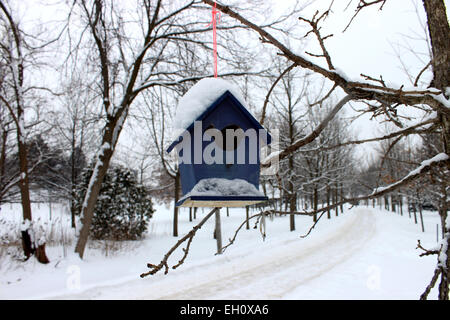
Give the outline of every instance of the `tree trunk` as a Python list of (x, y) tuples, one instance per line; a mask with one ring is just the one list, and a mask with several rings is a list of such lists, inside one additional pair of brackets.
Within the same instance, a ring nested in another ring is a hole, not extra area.
[[(20, 178), (19, 185), (23, 215), (23, 220), (25, 224), (31, 224), (32, 218), (31, 203), (29, 189), (28, 164), (27, 153), (27, 148), (23, 134), (18, 127), (17, 132), (19, 155), (19, 160)], [(29, 259), (34, 253), (38, 261), (45, 264), (49, 262), (45, 252), (45, 244), (39, 245), (37, 249), (35, 244), (32, 240), (30, 233), (30, 229), (28, 228), (21, 231), (22, 237), (22, 244), (25, 257)], [(18, 119), (21, 119), (23, 110), (19, 107)]]
[(386, 211), (389, 211), (389, 198), (386, 194), (386, 196), (384, 196), (384, 206)]
[(400, 212), (401, 216), (403, 216), (403, 198), (400, 194), (399, 198), (399, 202)]
[[(106, 175), (110, 162), (121, 128), (117, 128), (119, 119), (123, 113), (119, 113), (113, 118), (109, 118), (105, 128), (101, 146), (89, 184), (81, 210), (81, 220), (82, 226), (79, 235), (77, 243), (74, 251), (79, 254), (80, 258), (83, 258), (84, 252), (88, 239), (93, 216), (94, 214), (95, 207), (104, 178)], [(127, 112), (124, 108), (121, 112)]]
[[(313, 210), (316, 211), (317, 211), (318, 207), (318, 192), (317, 187), (314, 187), (313, 198)], [(314, 222), (318, 221), (317, 220), (317, 213), (315, 213), (313, 219)]]
[[(334, 194), (334, 204), (338, 203), (338, 188), (337, 183), (335, 183)], [(337, 205), (335, 208), (335, 212), (336, 218), (339, 214), (338, 215), (339, 208)]]
[(289, 202), (290, 204), (290, 231), (295, 231), (295, 216), (294, 212), (296, 212), (297, 211), (296, 206), (296, 199), (295, 192), (291, 191)]
[(290, 231), (295, 231), (295, 214), (291, 212), (296, 212), (295, 211), (291, 211), (293, 210), (291, 208), (290, 219)]
[(94, 171), (93, 175), (91, 177), (89, 185), (93, 187), (88, 189), (82, 208), (81, 217), (82, 228), (81, 228), (78, 240), (76, 245), (75, 252), (79, 254), (80, 258), (83, 258), (85, 248), (89, 235), (91, 225), (96, 203), (101, 187), (103, 181), (106, 174), (112, 152), (111, 151), (103, 153), (107, 153), (106, 157), (101, 155), (97, 161)]
[[(18, 130), (19, 159), (20, 177), (19, 186), (21, 197), (21, 201), (23, 217), (23, 220), (25, 224), (31, 223), (32, 219), (31, 206), (29, 190), (28, 166), (27, 161), (27, 154), (26, 145), (21, 141), (21, 137), (20, 130)], [(34, 249), (30, 234), (28, 229), (22, 231), (22, 242), (24, 254), (27, 259), (34, 253)]]
[[(326, 191), (327, 199), (327, 207), (331, 206), (330, 205), (330, 188), (328, 184)], [(330, 219), (331, 219), (331, 212), (329, 208), (327, 210), (327, 218)]]
[[(31, 211), (31, 204), (29, 190), (28, 163), (28, 154), (26, 142), (25, 127), (25, 106), (23, 93), (24, 75), (24, 59), (22, 53), (22, 47), (25, 43), (21, 38), (21, 34), (19, 31), (18, 24), (14, 21), (12, 16), (4, 4), (0, 0), (0, 8), (5, 14), (12, 32), (14, 40), (15, 48), (10, 50), (10, 68), (14, 75), (12, 85), (16, 107), (15, 113), (11, 106), (8, 108), (12, 117), (13, 117), (16, 125), (18, 147), (19, 163), (19, 175), (20, 173), (19, 187), (21, 198), (23, 221), (25, 225), (31, 225), (32, 218)], [(22, 243), (24, 254), (27, 259), (35, 252), (35, 245), (32, 240), (28, 227), (21, 230), (22, 238)], [(39, 262), (46, 263), (48, 262), (45, 252), (45, 247), (43, 247), (41, 256), (37, 257)], [(9, 105), (7, 101), (3, 101), (4, 103)]]
[(412, 206), (410, 198), (408, 196), (408, 203), (407, 201), (408, 209), (408, 213), (410, 219), (411, 217), (411, 204)]
[(28, 228), (27, 230), (21, 231), (22, 239), (22, 246), (24, 254), (27, 260), (30, 256), (33, 255), (34, 251), (33, 245), (31, 239)]
[(1, 142), (0, 157), (0, 203), (2, 203), (3, 195), (2, 197), (3, 185), (3, 180), (5, 176), (6, 153), (7, 144), (6, 146), (6, 144), (8, 136), (8, 131), (6, 127), (2, 125), (2, 132), (1, 136), (2, 140)]
[[(431, 41), (433, 58), (432, 56), (433, 77), (432, 86), (442, 90), (447, 96), (446, 88), (450, 86), (450, 29), (446, 12), (445, 4), (443, 0), (423, 0), (424, 6), (426, 12), (428, 29)], [(449, 300), (450, 259), (450, 226), (445, 225), (444, 220), (444, 227), (446, 238), (442, 241), (446, 241), (446, 253), (446, 262), (440, 262), (442, 270), (441, 275), (441, 281), (439, 287), (439, 300)], [(441, 119), (443, 147), (446, 154), (450, 154), (450, 118), (447, 114), (437, 113)], [(447, 215), (447, 208), (445, 207), (445, 212), (439, 212), (443, 215)], [(447, 169), (450, 169), (450, 165)], [(441, 252), (440, 256), (443, 256)]]
[(422, 209), (423, 208), (419, 207), (419, 213), (421, 224), (422, 232), (425, 232), (424, 223), (423, 218)]
[[(76, 177), (76, 170), (75, 165), (76, 167), (75, 156), (75, 145), (74, 132), (72, 132), (72, 137), (71, 146), (72, 150), (71, 155), (71, 197), (70, 201), (71, 221), (71, 226), (72, 228), (76, 228), (75, 217), (76, 209), (75, 205), (75, 201), (76, 193), (75, 195)], [(75, 124), (73, 127), (75, 128)]]
[[(417, 223), (417, 210), (415, 206), (414, 207), (413, 211), (414, 215), (414, 221), (416, 225)], [(419, 207), (421, 211), (421, 206), (419, 203)]]
[(39, 245), (37, 246), (35, 254), (37, 259), (40, 263), (46, 264), (50, 262), (46, 255), (45, 248), (46, 244), (45, 243), (41, 245)]

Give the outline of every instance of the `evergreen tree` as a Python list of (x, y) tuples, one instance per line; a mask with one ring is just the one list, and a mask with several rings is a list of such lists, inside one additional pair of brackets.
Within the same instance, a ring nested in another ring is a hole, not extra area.
[[(109, 169), (102, 184), (98, 200), (96, 204), (95, 210), (90, 231), (90, 235), (94, 239), (127, 240), (135, 240), (141, 238), (144, 233), (147, 229), (148, 223), (151, 218), (154, 211), (151, 199), (147, 191), (143, 186), (138, 184), (135, 174), (130, 170), (121, 166), (116, 166)], [(77, 214), (80, 214), (82, 203), (88, 188), (89, 180), (92, 174), (92, 166), (91, 166), (83, 172), (81, 180), (75, 191), (77, 208), (76, 207)]]

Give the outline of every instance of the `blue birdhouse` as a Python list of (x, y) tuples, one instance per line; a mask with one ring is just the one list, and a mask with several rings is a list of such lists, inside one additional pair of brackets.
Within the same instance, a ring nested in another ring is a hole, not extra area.
[(268, 200), (259, 190), (260, 164), (260, 148), (272, 141), (268, 133), (247, 109), (244, 105), (245, 101), (237, 90), (229, 83), (220, 79), (207, 78), (200, 81), (189, 90), (179, 101), (175, 122), (176, 131), (174, 140), (166, 152), (171, 152), (175, 148), (178, 156), (179, 170), (183, 196), (175, 205), (185, 207), (240, 207)]

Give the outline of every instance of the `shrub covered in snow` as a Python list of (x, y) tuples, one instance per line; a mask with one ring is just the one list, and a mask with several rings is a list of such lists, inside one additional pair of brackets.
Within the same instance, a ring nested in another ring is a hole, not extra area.
[[(154, 211), (151, 199), (144, 187), (137, 182), (135, 175), (131, 170), (120, 166), (116, 166), (109, 169), (102, 184), (94, 215), (90, 232), (90, 236), (94, 239), (123, 240), (135, 240), (141, 238), (144, 233), (147, 229), (148, 223), (151, 218)], [(89, 179), (92, 173), (92, 166), (83, 172), (80, 184), (76, 187), (76, 194), (77, 212), (80, 213), (85, 194), (89, 183)]]

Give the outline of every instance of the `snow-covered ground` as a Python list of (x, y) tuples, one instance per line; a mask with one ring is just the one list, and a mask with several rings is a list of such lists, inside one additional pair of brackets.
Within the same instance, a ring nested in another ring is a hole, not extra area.
[[(172, 235), (172, 210), (163, 206), (158, 206), (151, 223), (145, 240), (116, 244), (120, 249), (105, 248), (106, 244), (102, 242), (89, 247), (82, 261), (73, 252), (74, 242), (69, 246), (53, 245), (46, 248), (51, 264), (41, 265), (34, 258), (24, 263), (15, 261), (12, 257), (4, 255), (0, 257), (0, 299), (249, 299), (417, 299), (430, 281), (437, 257), (419, 257), (419, 251), (415, 249), (419, 238), (424, 247), (436, 246), (436, 225), (439, 221), (437, 213), (424, 211), (426, 233), (422, 233), (419, 225), (409, 218), (407, 212), (402, 216), (394, 213), (363, 206), (354, 208), (337, 217), (327, 220), (325, 215), (307, 238), (299, 238), (311, 227), (311, 217), (296, 217), (296, 232), (289, 232), (289, 219), (285, 216), (267, 220), (267, 237), (263, 242), (259, 229), (241, 230), (235, 243), (221, 255), (215, 255), (216, 243), (213, 237), (214, 217), (199, 230), (191, 246), (190, 253), (184, 264), (176, 270), (170, 270), (167, 276), (161, 273), (141, 279), (139, 275), (147, 270), (146, 263), (158, 264), (165, 253), (177, 241)], [(222, 209), (223, 241), (225, 245), (245, 216), (245, 209), (231, 209), (229, 218)], [(194, 222), (189, 222), (187, 209), (181, 209), (179, 232), (181, 237), (192, 228), (207, 212), (200, 209)], [(67, 224), (66, 234), (71, 235), (67, 209), (62, 206), (53, 206), (52, 221), (60, 217), (60, 224)], [(2, 219), (20, 219), (20, 211), (16, 206), (5, 205), (1, 211)], [(48, 207), (41, 204), (40, 208), (34, 207), (34, 218), (39, 217), (43, 220), (50, 218)], [(168, 262), (172, 265), (177, 263), (182, 254), (181, 250)], [(436, 292), (432, 291), (430, 298), (436, 298)]]

